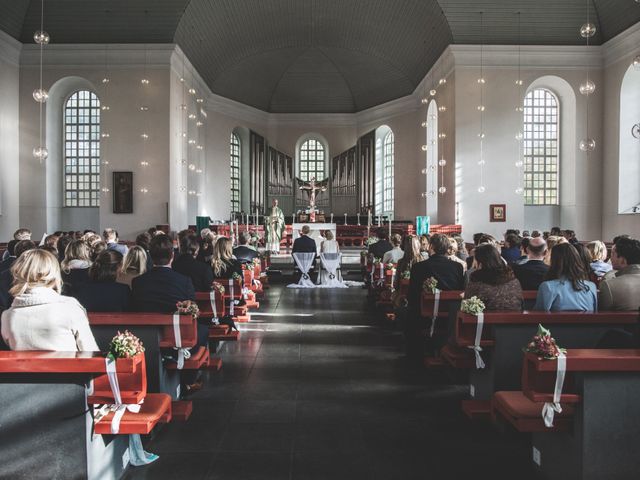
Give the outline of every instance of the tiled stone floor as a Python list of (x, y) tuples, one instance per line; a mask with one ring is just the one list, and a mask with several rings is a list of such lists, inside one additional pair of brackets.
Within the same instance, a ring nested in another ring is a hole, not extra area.
[(366, 307), (366, 290), (354, 288), (346, 290), (290, 290), (281, 285), (273, 285), (259, 311), (252, 314), (252, 323), (243, 325), (240, 342), (223, 344), (218, 353), (224, 361), (222, 372), (206, 376), (205, 387), (193, 396), (194, 412), (187, 423), (167, 425), (145, 448), (161, 456), (155, 464), (130, 470), (127, 479), (277, 479), (326, 480), (498, 478), (532, 479), (528, 438), (496, 432), (489, 424), (474, 424), (460, 413), (459, 402), (465, 395), (465, 386), (451, 384), (442, 376), (407, 368), (402, 357), (402, 340), (399, 334), (373, 320), (377, 314)]

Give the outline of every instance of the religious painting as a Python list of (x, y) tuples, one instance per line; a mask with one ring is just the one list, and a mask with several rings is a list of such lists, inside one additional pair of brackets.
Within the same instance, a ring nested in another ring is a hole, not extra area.
[(490, 204), (490, 222), (506, 222), (506, 204)]
[(133, 172), (113, 172), (113, 213), (133, 213)]

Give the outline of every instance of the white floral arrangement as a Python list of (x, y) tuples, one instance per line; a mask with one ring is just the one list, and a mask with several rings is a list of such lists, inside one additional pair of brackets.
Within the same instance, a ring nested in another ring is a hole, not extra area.
[(131, 358), (140, 353), (145, 351), (144, 347), (140, 339), (127, 330), (122, 334), (119, 330), (111, 341), (108, 347), (109, 352), (108, 357), (114, 360), (118, 358)]
[(476, 316), (484, 311), (486, 307), (482, 300), (475, 296), (470, 297), (472, 298), (462, 300), (460, 310), (464, 313), (471, 314)]

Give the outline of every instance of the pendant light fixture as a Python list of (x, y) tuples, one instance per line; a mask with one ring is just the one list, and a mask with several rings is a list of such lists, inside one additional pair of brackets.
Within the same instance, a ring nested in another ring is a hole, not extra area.
[(49, 44), (50, 40), (49, 34), (44, 29), (44, 0), (41, 0), (41, 16), (40, 29), (34, 33), (34, 40), (39, 46), (39, 88), (33, 91), (33, 98), (39, 105), (39, 141), (38, 146), (34, 147), (32, 152), (34, 157), (41, 163), (48, 158), (48, 151), (44, 144), (43, 127), (43, 109), (44, 105), (48, 99), (48, 91), (43, 88), (43, 56), (44, 46)]

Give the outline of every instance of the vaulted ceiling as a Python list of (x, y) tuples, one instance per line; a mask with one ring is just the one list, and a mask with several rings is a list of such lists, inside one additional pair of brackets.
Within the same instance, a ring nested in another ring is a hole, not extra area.
[[(45, 0), (45, 28), (55, 43), (178, 43), (214, 93), (271, 112), (355, 112), (410, 94), (449, 44), (479, 44), (517, 44), (562, 45), (583, 45), (578, 29), (588, 14), (598, 30), (592, 44), (601, 44), (640, 20), (640, 4), (633, 0), (134, 0)], [(40, 23), (40, 0), (0, 0), (0, 28), (23, 43), (33, 43), (32, 35)], [(520, 12), (520, 36), (516, 12)]]

